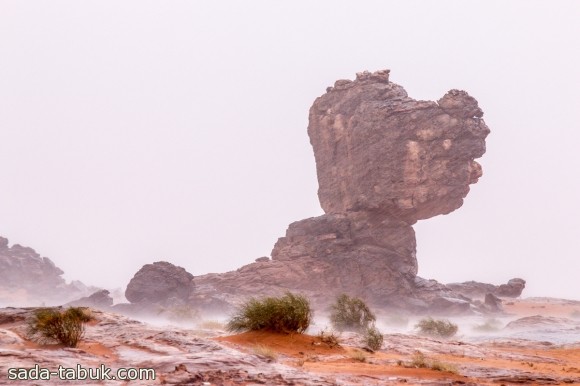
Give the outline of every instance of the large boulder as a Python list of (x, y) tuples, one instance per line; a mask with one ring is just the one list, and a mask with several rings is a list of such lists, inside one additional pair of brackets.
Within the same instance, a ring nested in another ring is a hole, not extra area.
[(187, 301), (192, 292), (193, 288), (192, 280), (194, 276), (183, 268), (172, 264), (168, 262), (161, 261), (145, 265), (136, 273), (127, 286), (125, 293), (127, 300), (133, 303), (164, 304)]
[(340, 80), (323, 95), (316, 100), (310, 110), (308, 132), (314, 150), (319, 186), (319, 199), (325, 213), (342, 213), (356, 211), (368, 211), (412, 224), (418, 220), (449, 213), (461, 206), (471, 184), (476, 182), (482, 174), (481, 166), (473, 160), (480, 157), (485, 153), (485, 139), (490, 131), (482, 118), (483, 113), (475, 100), (464, 91), (451, 90), (437, 102), (413, 100), (402, 87), (389, 81), (389, 70), (374, 72), (359, 73), (354, 81)]

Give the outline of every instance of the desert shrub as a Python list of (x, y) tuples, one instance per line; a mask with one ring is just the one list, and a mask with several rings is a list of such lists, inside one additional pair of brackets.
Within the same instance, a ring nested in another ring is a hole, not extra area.
[(367, 358), (367, 356), (364, 352), (356, 350), (349, 353), (350, 358), (356, 361), (361, 362), (366, 362)]
[(363, 338), (364, 342), (368, 348), (374, 351), (379, 350), (383, 344), (384, 338), (381, 332), (373, 325), (367, 328), (364, 333)]
[(418, 351), (416, 351), (413, 356), (410, 365), (407, 367), (420, 368), (425, 368), (429, 367), (428, 363), (425, 356), (422, 352)]
[(458, 330), (458, 326), (455, 324), (447, 320), (436, 320), (432, 318), (425, 318), (420, 321), (415, 327), (419, 329), (420, 333), (431, 336), (436, 337), (442, 337), (447, 338), (452, 336), (456, 334)]
[(456, 374), (459, 372), (458, 371), (457, 367), (451, 364), (445, 362), (437, 361), (439, 360), (435, 360), (430, 363), (429, 368), (436, 371), (447, 372)]
[(35, 312), (33, 317), (29, 320), (27, 334), (29, 338), (40, 343), (60, 343), (68, 347), (77, 347), (84, 334), (84, 324), (93, 318), (87, 308), (78, 307), (74, 307), (63, 311), (55, 308), (46, 308), (40, 309)]
[(330, 320), (334, 328), (340, 331), (348, 330), (353, 331), (361, 331), (366, 329), (372, 323), (376, 320), (375, 316), (363, 300), (353, 297), (352, 298), (345, 294), (341, 294), (336, 300), (335, 303), (331, 306), (332, 310), (330, 316)]
[(271, 361), (275, 361), (277, 358), (277, 354), (275, 351), (268, 347), (263, 345), (257, 345), (253, 347), (253, 353), (258, 356), (265, 358)]
[(312, 316), (312, 311), (308, 300), (303, 296), (293, 294), (289, 292), (281, 297), (267, 297), (260, 300), (252, 298), (238, 308), (237, 312), (231, 317), (226, 326), (227, 330), (234, 332), (249, 330), (270, 330), (276, 332), (297, 332), (302, 333), (309, 327)]
[(90, 308), (86, 307), (69, 307), (65, 312), (74, 318), (78, 318), (80, 320), (85, 323), (89, 322), (95, 319), (92, 312)]
[(322, 342), (326, 344), (330, 347), (340, 347), (340, 345), (339, 336), (333, 331), (328, 332), (325, 330), (321, 330), (318, 335), (321, 341)]

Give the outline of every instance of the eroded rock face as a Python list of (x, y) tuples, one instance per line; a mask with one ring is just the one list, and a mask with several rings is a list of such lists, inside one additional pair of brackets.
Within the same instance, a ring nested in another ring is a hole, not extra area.
[(63, 271), (59, 268), (47, 257), (42, 257), (33, 249), (16, 244), (9, 248), (8, 238), (0, 237), (0, 303), (11, 304), (39, 304), (43, 301), (50, 301), (55, 298), (66, 295), (66, 283), (62, 277)]
[(355, 81), (339, 80), (327, 93), (316, 100), (310, 110), (308, 132), (314, 150), (319, 184), (319, 198), (325, 213), (342, 213), (356, 211), (369, 211), (412, 224), (418, 220), (449, 213), (461, 206), (471, 184), (476, 182), (482, 174), (481, 167), (473, 160), (482, 156), (485, 151), (485, 138), (490, 131), (481, 118), (483, 114), (475, 99), (463, 91), (451, 90), (437, 102), (413, 100), (402, 87), (389, 81), (389, 70), (372, 73), (359, 73)]
[(8, 248), (8, 239), (0, 237), (0, 285), (5, 287), (20, 288), (24, 288), (39, 292), (43, 291), (47, 288), (52, 288), (64, 285), (65, 281), (61, 276), (64, 272), (59, 268), (48, 258), (42, 257), (33, 249), (16, 244)]
[(169, 301), (184, 301), (188, 299), (193, 289), (192, 284), (193, 275), (188, 272), (183, 268), (179, 267), (167, 262), (154, 262), (156, 263), (144, 265), (134, 276), (129, 283), (125, 292), (126, 299), (133, 303), (138, 303), (142, 302), (156, 304), (165, 304)]
[(481, 166), (474, 160), (485, 153), (485, 138), (490, 133), (476, 100), (463, 91), (451, 90), (438, 101), (418, 101), (410, 98), (402, 87), (389, 81), (389, 70), (358, 73), (355, 81), (339, 80), (314, 102), (310, 110), (308, 132), (315, 156), (319, 187), (319, 199), (325, 215), (294, 222), (289, 226), (285, 236), (279, 239), (271, 253), (272, 259), (262, 258), (235, 271), (199, 276), (194, 279), (195, 289), (190, 298), (191, 303), (213, 307), (236, 303), (250, 296), (275, 294), (290, 290), (304, 293), (320, 305), (331, 302), (334, 296), (344, 292), (363, 298), (372, 304), (419, 310), (469, 312), (474, 306), (470, 299), (441, 284), (417, 278), (416, 241), (412, 226), (416, 221), (451, 212), (460, 207), (469, 191), (469, 185), (475, 183), (482, 174)]

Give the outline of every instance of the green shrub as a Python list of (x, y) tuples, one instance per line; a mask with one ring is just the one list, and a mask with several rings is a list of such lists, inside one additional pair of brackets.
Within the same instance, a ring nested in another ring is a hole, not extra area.
[(60, 343), (68, 347), (77, 347), (84, 334), (84, 327), (85, 323), (93, 319), (88, 309), (80, 307), (73, 307), (63, 311), (55, 308), (46, 308), (40, 309), (35, 312), (33, 317), (29, 320), (27, 334), (30, 339), (42, 343)]
[(332, 310), (330, 316), (330, 320), (334, 328), (340, 331), (348, 330), (353, 331), (362, 331), (369, 327), (369, 325), (376, 320), (375, 316), (363, 300), (353, 297), (352, 298), (345, 294), (342, 294), (337, 298), (335, 303), (331, 306)]
[(383, 344), (384, 338), (381, 332), (373, 325), (365, 330), (363, 339), (367, 347), (374, 351), (379, 350)]
[(435, 320), (432, 318), (425, 318), (420, 321), (415, 327), (419, 329), (420, 333), (431, 336), (436, 337), (442, 337), (447, 338), (452, 336), (456, 334), (458, 330), (458, 326), (454, 324), (447, 320)]
[(267, 297), (260, 300), (252, 298), (241, 306), (228, 322), (226, 328), (232, 332), (237, 332), (249, 330), (267, 330), (286, 333), (295, 332), (303, 333), (309, 327), (312, 316), (312, 312), (309, 302), (304, 296), (288, 293), (281, 297)]

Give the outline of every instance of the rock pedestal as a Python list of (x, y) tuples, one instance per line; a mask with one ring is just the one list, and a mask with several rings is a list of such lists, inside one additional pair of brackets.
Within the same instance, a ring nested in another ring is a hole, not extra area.
[[(262, 258), (233, 272), (200, 276), (193, 278), (191, 303), (219, 307), (238, 303), (250, 296), (282, 293), (287, 290), (303, 292), (320, 305), (331, 303), (335, 295), (343, 293), (362, 297), (372, 304), (416, 310), (448, 310), (467, 312), (473, 305), (469, 298), (441, 284), (417, 278), (416, 240), (412, 225), (419, 220), (449, 213), (461, 207), (471, 184), (477, 182), (482, 173), (481, 165), (474, 161), (485, 153), (485, 137), (490, 133), (476, 100), (464, 91), (451, 90), (437, 101), (418, 101), (409, 97), (403, 88), (389, 80), (389, 70), (359, 73), (355, 80), (339, 80), (315, 101), (310, 110), (308, 132), (314, 152), (319, 186), (318, 196), (325, 215), (291, 223), (285, 236), (279, 239), (272, 250), (271, 259)], [(513, 284), (501, 290), (506, 293), (518, 285)]]

